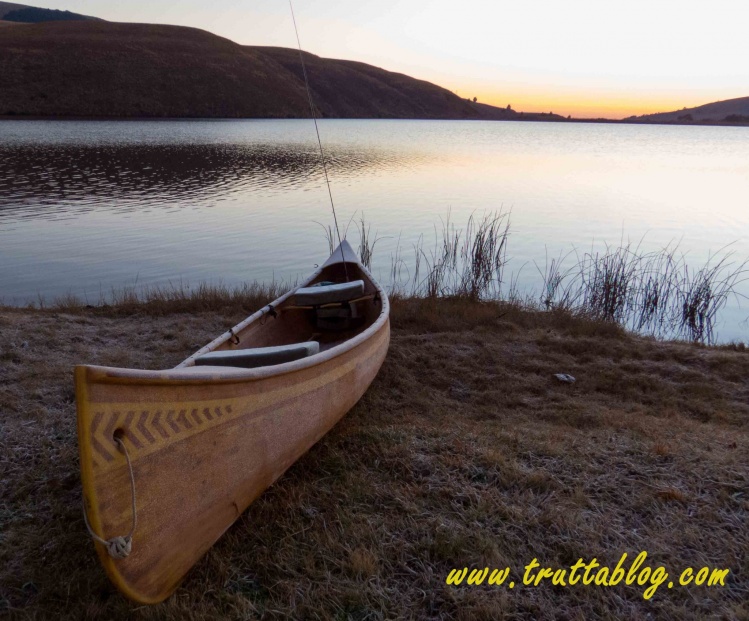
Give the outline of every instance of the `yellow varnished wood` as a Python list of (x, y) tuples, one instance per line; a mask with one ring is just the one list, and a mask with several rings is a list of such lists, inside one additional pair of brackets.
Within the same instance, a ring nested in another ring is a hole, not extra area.
[[(389, 342), (389, 307), (386, 295), (361, 265), (349, 266), (349, 270), (356, 268), (379, 297), (378, 307), (367, 307), (368, 319), (358, 332), (310, 359), (259, 369), (204, 373), (187, 362), (170, 371), (142, 371), (86, 366), (77, 366), (75, 374), (78, 414), (78, 431), (84, 499), (92, 528), (105, 539), (128, 533), (131, 524), (130, 487), (126, 458), (114, 442), (114, 432), (121, 433), (131, 459), (136, 486), (138, 518), (131, 555), (122, 560), (111, 559), (103, 546), (96, 544), (100, 558), (112, 582), (129, 598), (142, 603), (156, 603), (168, 597), (190, 569), (258, 495), (326, 433), (359, 400), (376, 375), (386, 355)], [(288, 313), (297, 324), (276, 323), (266, 332), (253, 321), (242, 322), (236, 329), (246, 348), (256, 342), (290, 338), (307, 329), (304, 318)], [(336, 265), (326, 267), (306, 282), (330, 276)], [(217, 339), (209, 348), (227, 348), (225, 340)]]

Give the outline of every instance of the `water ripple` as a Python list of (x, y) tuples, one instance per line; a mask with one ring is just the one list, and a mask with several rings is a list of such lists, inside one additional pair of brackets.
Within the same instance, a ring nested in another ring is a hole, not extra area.
[[(322, 182), (319, 154), (308, 146), (295, 144), (285, 145), (129, 145), (32, 145), (0, 146), (0, 220), (53, 217), (61, 213), (85, 213), (95, 208), (124, 212), (134, 212), (145, 209), (205, 204), (246, 194), (279, 194)], [(402, 169), (423, 163), (424, 157), (372, 149), (364, 150), (341, 148), (330, 151), (328, 158), (330, 177), (339, 181), (394, 169)]]

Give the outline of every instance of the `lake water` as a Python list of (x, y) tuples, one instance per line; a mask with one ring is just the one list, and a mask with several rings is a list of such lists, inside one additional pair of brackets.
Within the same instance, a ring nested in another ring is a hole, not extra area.
[[(0, 301), (20, 305), (43, 295), (48, 301), (69, 292), (97, 302), (101, 293), (125, 286), (207, 281), (231, 284), (249, 280), (294, 279), (308, 274), (328, 253), (322, 226), (333, 222), (311, 120), (229, 120), (215, 121), (0, 121)], [(740, 260), (749, 257), (749, 128), (486, 122), (370, 120), (323, 120), (319, 127), (330, 163), (330, 180), (341, 226), (364, 215), (380, 239), (375, 248), (373, 273), (386, 283), (398, 243), (407, 264), (413, 259), (412, 245), (421, 234), (430, 243), (446, 214), (461, 228), (471, 214), (501, 209), (511, 211), (510, 266), (522, 289), (539, 289), (542, 281), (534, 264), (575, 248), (582, 252), (629, 239), (653, 250), (676, 240), (696, 265), (729, 244)], [(721, 340), (749, 340), (749, 305), (731, 301), (717, 328)], [(356, 226), (349, 226), (349, 239), (358, 242)]]

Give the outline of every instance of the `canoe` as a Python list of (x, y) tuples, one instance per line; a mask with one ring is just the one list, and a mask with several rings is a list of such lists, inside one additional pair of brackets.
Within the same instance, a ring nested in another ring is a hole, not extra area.
[(114, 586), (134, 601), (151, 604), (168, 598), (191, 568), (245, 510), (270, 485), (331, 429), (364, 394), (384, 361), (389, 343), (389, 304), (387, 296), (344, 239), (328, 260), (304, 283), (252, 315), (172, 369), (153, 371), (82, 365), (75, 368), (78, 434), (85, 515), (101, 561)]

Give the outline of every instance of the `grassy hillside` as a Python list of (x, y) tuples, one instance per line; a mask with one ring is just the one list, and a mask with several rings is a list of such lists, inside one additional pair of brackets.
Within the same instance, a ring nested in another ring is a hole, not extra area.
[(96, 19), (65, 10), (44, 9), (33, 7), (28, 7), (8, 12), (4, 16), (2, 20), (19, 23), (37, 23), (53, 21), (82, 21)]
[(749, 123), (749, 97), (744, 97), (715, 102), (692, 108), (686, 108), (676, 111), (633, 117), (627, 120), (649, 121), (656, 122), (708, 122)]
[(184, 116), (188, 117), (297, 116), (307, 103), (296, 79), (273, 62), (252, 51), (201, 30), (170, 26), (89, 22), (57, 22), (2, 29), (0, 36), (0, 110), (1, 114), (82, 116)]
[(59, 10), (42, 8), (13, 3), (4, 2), (0, 2), (0, 21), (6, 21), (12, 23), (36, 23), (52, 21), (71, 21), (94, 20), (101, 21), (99, 18), (83, 15), (64, 10)]
[(15, 3), (4, 2), (0, 1), (0, 20), (4, 19), (5, 15), (10, 12), (22, 9), (29, 8), (28, 5), (19, 4)]
[[(487, 118), (505, 119), (517, 117), (518, 113), (486, 105), (485, 110), (443, 88), (431, 83), (355, 61), (326, 59), (306, 53), (305, 62), (315, 101), (326, 116), (354, 118), (390, 117), (399, 118)], [(259, 52), (277, 62), (301, 81), (303, 77), (298, 51), (293, 49), (274, 47), (253, 47)]]
[[(306, 117), (309, 113), (297, 50), (293, 49), (243, 46), (201, 30), (175, 26), (97, 22), (55, 22), (0, 29), (0, 115), (123, 117)], [(365, 118), (501, 119), (517, 117), (517, 112), (475, 104), (433, 84), (353, 61), (332, 60), (306, 54), (315, 103), (326, 117)]]

